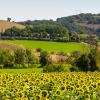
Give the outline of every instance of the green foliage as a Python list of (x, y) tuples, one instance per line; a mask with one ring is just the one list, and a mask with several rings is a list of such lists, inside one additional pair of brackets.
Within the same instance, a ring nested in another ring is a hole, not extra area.
[[(24, 68), (25, 66), (25, 68), (32, 67), (34, 63), (37, 63), (35, 57), (33, 55), (31, 50), (27, 49), (17, 49), (13, 51), (8, 49), (0, 49), (0, 66), (5, 68), (9, 67), (7, 68), (20, 68), (20, 67)], [(17, 66), (18, 65), (20, 66)]]
[(14, 39), (16, 38), (14, 37), (20, 35), (21, 31), (22, 30), (15, 27), (11, 27), (13, 28), (10, 28), (6, 30), (5, 31), (5, 35), (8, 36), (12, 37)]
[(73, 51), (71, 54), (71, 56), (77, 58), (81, 56), (81, 52), (79, 51)]
[(17, 51), (16, 49), (14, 53), (15, 59), (15, 63), (18, 64), (24, 64), (26, 59), (25, 56), (26, 54), (24, 49), (17, 49)]
[(70, 64), (51, 64), (44, 66), (43, 71), (44, 72), (69, 72), (78, 71), (77, 67), (73, 66)]
[(26, 63), (30, 64), (34, 64), (34, 58), (32, 54), (32, 51), (28, 49), (26, 49)]
[(58, 23), (54, 22), (52, 23), (40, 23), (29, 26), (27, 25), (25, 29), (19, 29), (14, 27), (6, 30), (5, 32), (6, 33), (2, 35), (5, 36), (9, 36), (13, 37), (13, 35), (16, 40), (16, 36), (20, 38), (18, 39), (32, 39), (47, 40), (55, 40), (56, 42), (57, 38), (61, 38), (61, 41), (67, 41), (69, 40), (69, 36), (68, 31), (64, 26)]
[(100, 24), (100, 15), (96, 14), (87, 13), (87, 14), (82, 13), (80, 14), (71, 16), (59, 18), (57, 20), (58, 23), (60, 23), (66, 27), (70, 32), (85, 33), (99, 33), (100, 31), (100, 30), (92, 28), (87, 27), (80, 25), (79, 24), (79, 23), (83, 24), (82, 23), (87, 25), (92, 24), (92, 25), (99, 24)]
[(5, 57), (2, 49), (0, 49), (0, 65), (3, 65), (5, 61), (5, 59), (4, 61)]
[(95, 49), (96, 57), (95, 56), (97, 67), (98, 65), (99, 72), (100, 70), (100, 42), (98, 42)]
[(45, 66), (43, 71), (46, 72), (63, 72), (64, 70), (64, 66), (61, 64), (50, 64)]
[(49, 64), (49, 62), (48, 53), (45, 51), (44, 51), (40, 53), (40, 63), (42, 67), (48, 64)]
[(76, 62), (75, 62), (77, 67), (82, 71), (93, 71), (98, 70), (97, 64), (96, 61), (96, 56), (95, 51), (92, 51), (88, 54), (82, 54), (77, 60), (76, 58)]
[(37, 53), (38, 52), (42, 52), (42, 49), (40, 48), (36, 48)]
[(15, 61), (14, 56), (13, 52), (9, 51), (11, 50), (5, 49), (0, 49), (0, 64), (4, 66), (2, 67), (7, 67), (12, 66), (13, 68), (14, 63), (14, 59)]
[(8, 29), (4, 32), (6, 33), (1, 35), (6, 37), (4, 38), (10, 37), (7, 39), (27, 39), (32, 40), (30, 39), (44, 40), (48, 40), (64, 42), (69, 41), (80, 41), (81, 37), (83, 42), (84, 41), (83, 39), (85, 38), (86, 40), (86, 38), (79, 35), (81, 34), (93, 33), (97, 33), (95, 34), (100, 37), (100, 28), (98, 28), (98, 24), (100, 24), (100, 16), (99, 14), (95, 14), (87, 13), (88, 14), (81, 13), (81, 14), (65, 17), (59, 18), (58, 17), (56, 21), (50, 20), (37, 20), (33, 21), (29, 20), (24, 22), (19, 22), (27, 27), (23, 28), (25, 29), (21, 28), (23, 29), (20, 28), (20, 29), (14, 27), (9, 29), (7, 28)]
[(79, 69), (83, 71), (88, 71), (90, 66), (89, 65), (90, 61), (87, 54), (84, 54), (79, 58), (78, 59), (76, 62), (76, 67), (77, 65)]

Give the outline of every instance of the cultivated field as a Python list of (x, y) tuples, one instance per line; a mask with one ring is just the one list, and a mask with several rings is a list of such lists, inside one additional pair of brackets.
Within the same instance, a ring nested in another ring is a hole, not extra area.
[(60, 73), (24, 73), (0, 73), (0, 100), (100, 100), (100, 73), (98, 72), (87, 72), (89, 73), (81, 72), (73, 72), (67, 73), (64, 72)]
[(70, 53), (74, 51), (77, 51), (86, 52), (90, 49), (89, 48), (87, 45), (80, 43), (72, 43), (74, 42), (70, 43), (72, 42), (68, 43), (56, 42), (40, 41), (36, 41), (22, 40), (9, 40), (5, 42), (9, 43), (25, 46), (27, 48), (29, 48), (33, 50), (36, 50), (37, 48), (41, 48), (46, 51), (50, 52), (54, 51), (55, 52), (62, 52), (62, 51), (66, 53)]

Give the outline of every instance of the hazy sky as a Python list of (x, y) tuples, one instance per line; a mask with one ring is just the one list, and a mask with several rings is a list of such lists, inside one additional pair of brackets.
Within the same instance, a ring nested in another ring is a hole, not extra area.
[(54, 19), (54, 20), (59, 17), (67, 16), (75, 14), (84, 13), (100, 13), (100, 0), (0, 0), (0, 19), (7, 19), (5, 18), (10, 17), (14, 20), (17, 21), (26, 20), (31, 19), (29, 20), (42, 19)]

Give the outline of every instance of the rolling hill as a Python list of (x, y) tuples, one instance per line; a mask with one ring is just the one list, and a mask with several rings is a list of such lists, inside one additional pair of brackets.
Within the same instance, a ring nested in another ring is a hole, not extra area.
[(88, 33), (96, 33), (96, 34), (100, 33), (100, 14), (96, 14), (86, 13), (87, 14), (82, 13), (80, 14), (71, 16), (58, 18), (57, 21), (57, 22), (62, 24), (71, 32), (80, 32), (78, 33), (82, 32), (85, 33), (83, 32)]
[(100, 32), (100, 14), (96, 14), (86, 13), (82, 13), (80, 14), (69, 16), (59, 18), (58, 17), (56, 21), (50, 20), (32, 20), (34, 21), (28, 20), (29, 21), (20, 22), (21, 24), (26, 25), (34, 25), (46, 23), (47, 24), (51, 24), (49, 23), (56, 24), (54, 23), (62, 24), (65, 28), (66, 26), (66, 28), (68, 31), (74, 33), (72, 32), (82, 33), (80, 32), (85, 33), (94, 33), (99, 34)]
[(25, 28), (25, 26), (14, 22), (9, 22), (4, 20), (0, 20), (0, 33), (6, 32), (4, 31), (7, 29), (15, 26), (17, 28), (21, 29)]

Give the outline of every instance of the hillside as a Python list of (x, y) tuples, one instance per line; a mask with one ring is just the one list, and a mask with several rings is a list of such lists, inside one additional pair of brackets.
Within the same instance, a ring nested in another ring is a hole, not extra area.
[(21, 29), (25, 28), (25, 26), (14, 22), (9, 22), (4, 20), (0, 20), (0, 32), (3, 32), (1, 33), (5, 32), (6, 29), (16, 26), (14, 27)]
[[(1, 20), (1, 32), (4, 32), (5, 30), (5, 29), (9, 28), (13, 26), (15, 26), (18, 28), (15, 28), (7, 30), (6, 31), (5, 34), (1, 35), (1, 38), (4, 39), (4, 38), (9, 39), (24, 39), (41, 40), (54, 41), (65, 42), (70, 41), (74, 42), (84, 41), (88, 42), (87, 39), (87, 37), (85, 39), (81, 38), (80, 37), (81, 34), (87, 34), (87, 36), (91, 36), (89, 35), (91, 34), (97, 36), (96, 40), (100, 38), (100, 14), (93, 14), (87, 13), (89, 14), (82, 14), (84, 13), (76, 15), (65, 17), (59, 18), (58, 17), (56, 21), (50, 20), (36, 20), (32, 21), (30, 20), (22, 22), (12, 23), (4, 21), (2, 22)], [(20, 28), (24, 28), (25, 25), (27, 27), (24, 30)], [(3, 27), (5, 28), (2, 28)], [(12, 34), (13, 33), (15, 34)]]
[(93, 33), (97, 33), (97, 35), (100, 31), (100, 14), (94, 14), (88, 13), (86, 14), (82, 13), (80, 14), (71, 16), (59, 18), (58, 17), (57, 22), (63, 24), (69, 31), (74, 32), (80, 32)]
[(98, 33), (96, 34), (100, 33), (100, 14), (96, 14), (86, 13), (87, 14), (82, 13), (81, 14), (64, 17), (59, 18), (58, 17), (56, 21), (50, 20), (35, 20), (33, 21), (29, 20), (24, 22), (20, 22), (21, 24), (26, 25), (30, 25), (43, 24), (43, 23), (47, 24), (47, 25), (52, 23), (53, 24), (58, 24), (56, 23), (61, 24), (65, 27), (66, 27), (67, 30), (69, 30), (69, 32), (76, 32), (81, 33), (79, 32), (90, 33)]

